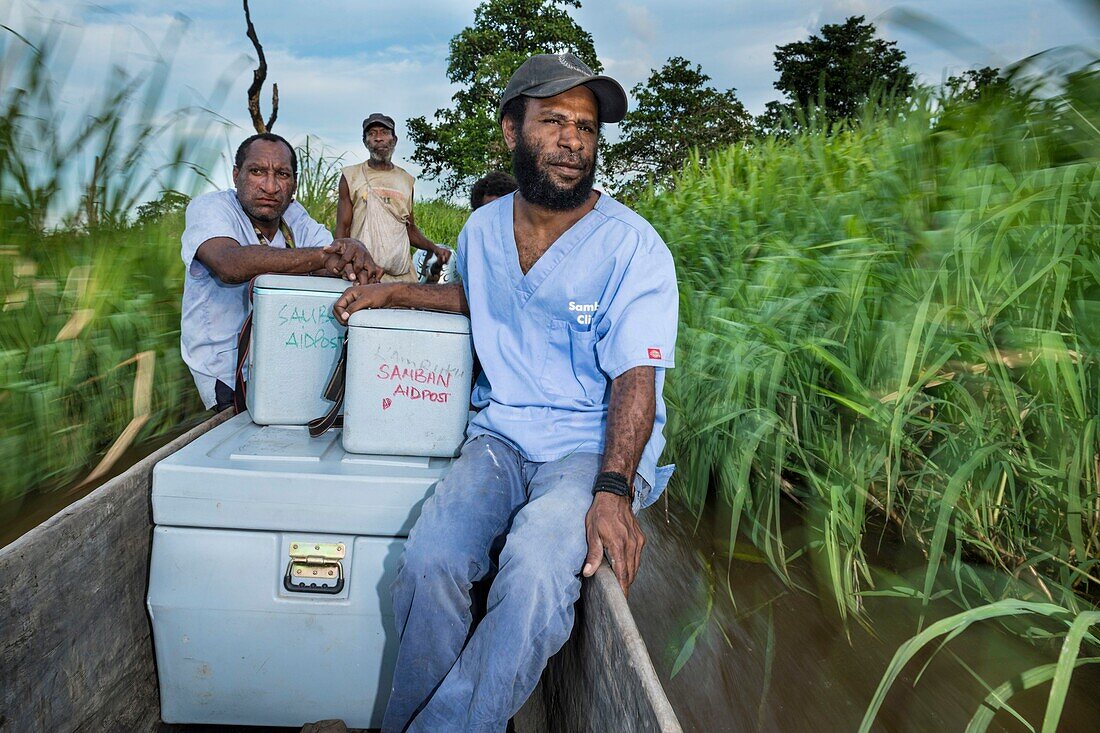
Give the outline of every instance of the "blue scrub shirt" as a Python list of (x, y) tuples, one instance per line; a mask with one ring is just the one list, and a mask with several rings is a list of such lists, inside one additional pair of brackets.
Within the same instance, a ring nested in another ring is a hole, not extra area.
[(468, 436), (494, 435), (512, 443), (529, 460), (539, 462), (558, 460), (576, 451), (602, 453), (611, 380), (635, 366), (655, 366), (657, 401), (653, 432), (642, 455), (637, 473), (653, 487), (645, 504), (652, 503), (663, 490), (673, 467), (656, 467), (665, 442), (662, 431), (667, 415), (662, 395), (665, 369), (673, 367), (678, 315), (678, 297), (673, 260), (665, 243), (645, 219), (603, 193), (594, 208), (562, 235), (524, 276), (520, 268), (513, 224), (514, 194), (503, 197), (473, 212), (458, 238), (456, 264), (470, 309), (474, 347), (483, 369), (471, 398), (478, 412), (470, 424)]

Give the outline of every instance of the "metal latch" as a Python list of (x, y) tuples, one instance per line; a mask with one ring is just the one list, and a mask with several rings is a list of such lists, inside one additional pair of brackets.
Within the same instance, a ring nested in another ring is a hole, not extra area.
[(301, 541), (291, 541), (289, 553), (290, 558), (284, 577), (284, 589), (294, 592), (336, 594), (342, 590), (345, 582), (342, 564), (346, 554), (345, 543), (321, 543)]

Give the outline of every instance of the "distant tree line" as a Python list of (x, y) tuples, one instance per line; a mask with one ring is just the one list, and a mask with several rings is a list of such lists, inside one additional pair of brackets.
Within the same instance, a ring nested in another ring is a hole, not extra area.
[[(753, 119), (736, 95), (736, 89), (717, 89), (699, 65), (676, 55), (631, 90), (633, 107), (619, 127), (619, 141), (602, 148), (601, 174), (616, 193), (631, 195), (652, 184), (666, 187), (694, 149), (704, 162), (708, 152), (760, 135), (782, 134), (812, 117), (827, 126), (859, 115), (868, 103), (904, 104), (913, 91), (916, 77), (896, 43), (877, 37), (875, 25), (855, 15), (838, 24), (826, 24), (811, 38), (776, 47), (773, 64), (780, 77), (774, 85), (783, 98), (768, 103), (763, 114)], [(591, 35), (570, 16), (569, 9), (582, 7), (580, 0), (485, 0), (475, 11), (474, 23), (451, 39), (447, 78), (460, 86), (449, 107), (437, 110), (431, 119), (421, 117), (409, 120), (409, 135), (416, 148), (412, 156), (428, 176), (436, 178), (444, 195), (458, 193), (486, 171), (509, 168), (509, 157), (497, 131), (497, 102), (513, 70), (532, 53), (573, 52), (599, 73), (601, 69)], [(995, 69), (986, 68), (950, 78), (945, 86), (958, 95), (974, 99), (1007, 83)]]

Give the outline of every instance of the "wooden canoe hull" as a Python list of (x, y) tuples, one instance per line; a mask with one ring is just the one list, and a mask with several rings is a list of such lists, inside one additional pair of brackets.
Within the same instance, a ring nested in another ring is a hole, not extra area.
[[(49, 731), (156, 731), (160, 716), (151, 630), (145, 604), (152, 533), (150, 490), (154, 464), (228, 418), (224, 412), (176, 439), (0, 551), (0, 732)], [(562, 651), (553, 658), (538, 688), (517, 718), (517, 729), (534, 733), (604, 731), (676, 733), (681, 730), (656, 675), (628, 607), (610, 571), (602, 570), (592, 581), (585, 581), (573, 636)]]

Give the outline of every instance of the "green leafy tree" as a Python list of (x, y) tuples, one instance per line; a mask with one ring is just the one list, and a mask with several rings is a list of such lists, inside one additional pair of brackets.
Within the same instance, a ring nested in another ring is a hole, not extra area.
[(580, 27), (567, 12), (567, 8), (581, 8), (581, 0), (487, 0), (476, 8), (474, 24), (452, 38), (448, 60), (448, 79), (462, 87), (452, 98), (453, 106), (435, 111), (433, 122), (421, 116), (408, 121), (409, 136), (416, 148), (411, 158), (422, 166), (426, 175), (439, 178), (440, 190), (450, 196), (487, 171), (510, 167), (510, 157), (498, 130), (497, 107), (509, 77), (531, 54), (572, 52), (597, 72), (601, 71), (591, 35)]
[(985, 67), (976, 70), (971, 69), (958, 76), (950, 76), (944, 84), (944, 91), (947, 96), (958, 102), (972, 102), (996, 96), (1008, 95), (1013, 92), (1009, 77), (1001, 74), (1000, 69), (989, 67)]
[(147, 202), (137, 207), (135, 214), (135, 224), (139, 226), (154, 223), (166, 217), (182, 213), (190, 202), (190, 197), (185, 194), (172, 190), (164, 190), (158, 199)]
[(650, 183), (665, 187), (670, 186), (672, 175), (681, 167), (694, 147), (704, 159), (708, 151), (722, 149), (750, 134), (752, 119), (731, 88), (723, 92), (707, 84), (711, 77), (702, 72), (702, 68), (681, 57), (671, 57), (660, 69), (654, 70), (646, 83), (638, 83), (631, 91), (637, 106), (621, 122), (621, 140), (607, 147), (603, 154), (603, 174), (620, 183), (618, 193), (631, 196)]
[(774, 66), (780, 76), (774, 87), (788, 96), (787, 100), (768, 103), (766, 111), (758, 121), (760, 127), (773, 130), (785, 115), (797, 119), (796, 109), (808, 110), (813, 108), (829, 122), (855, 117), (876, 94), (890, 92), (897, 98), (905, 98), (912, 90), (916, 76), (904, 63), (906, 56), (893, 42), (876, 38), (874, 25), (865, 21), (864, 16), (851, 16), (843, 24), (827, 24), (822, 27), (818, 36), (776, 47)]

